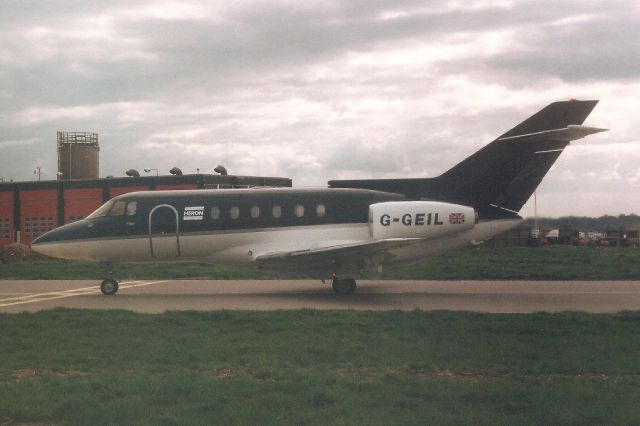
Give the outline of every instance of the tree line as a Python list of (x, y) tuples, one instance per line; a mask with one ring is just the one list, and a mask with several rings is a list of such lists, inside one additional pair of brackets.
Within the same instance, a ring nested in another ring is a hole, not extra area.
[[(635, 214), (625, 215), (617, 215), (619, 216), (607, 215), (597, 217), (575, 216), (569, 216), (557, 218), (549, 218), (543, 217), (537, 219), (538, 227), (545, 229), (567, 229), (585, 231), (587, 232), (592, 231), (622, 230), (640, 226), (640, 216)], [(535, 222), (533, 218), (527, 218), (524, 222), (524, 226), (529, 227), (533, 227)]]

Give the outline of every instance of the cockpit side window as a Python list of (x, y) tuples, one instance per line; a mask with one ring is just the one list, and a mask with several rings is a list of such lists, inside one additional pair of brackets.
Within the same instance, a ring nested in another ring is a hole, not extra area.
[(126, 209), (126, 216), (134, 216), (136, 215), (137, 207), (137, 203), (136, 201), (132, 201), (128, 203)]
[(126, 202), (123, 200), (119, 200), (114, 203), (114, 204), (112, 208), (107, 215), (112, 216), (123, 216), (125, 212), (125, 208)]

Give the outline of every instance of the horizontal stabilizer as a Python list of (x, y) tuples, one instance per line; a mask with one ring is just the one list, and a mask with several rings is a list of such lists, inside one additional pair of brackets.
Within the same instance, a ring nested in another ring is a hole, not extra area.
[(502, 137), (497, 140), (500, 141), (528, 141), (539, 140), (562, 141), (571, 141), (583, 138), (589, 135), (609, 130), (607, 129), (598, 128), (580, 125), (570, 125), (561, 129), (549, 130), (526, 134), (513, 136)]
[(551, 103), (547, 106), (499, 137), (499, 139), (507, 137), (536, 133), (542, 131), (565, 128), (569, 125), (581, 125), (599, 101), (595, 100), (580, 101), (574, 100)]

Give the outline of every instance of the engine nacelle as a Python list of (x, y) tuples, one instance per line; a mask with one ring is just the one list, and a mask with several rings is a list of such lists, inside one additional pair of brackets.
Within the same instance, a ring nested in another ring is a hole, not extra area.
[(406, 201), (402, 202), (387, 202), (372, 204), (369, 208), (369, 230), (373, 239), (404, 238), (425, 238), (429, 239), (452, 234), (456, 234), (473, 228), (475, 223), (475, 213), (472, 207), (454, 204), (432, 201)]

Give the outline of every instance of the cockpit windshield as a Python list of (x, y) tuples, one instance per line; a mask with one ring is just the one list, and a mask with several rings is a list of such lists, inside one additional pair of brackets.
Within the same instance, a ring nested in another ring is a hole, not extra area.
[(106, 216), (109, 211), (113, 205), (115, 201), (111, 200), (104, 204), (88, 216), (87, 217), (86, 219), (93, 219)]
[(137, 201), (132, 201), (128, 202), (124, 200), (111, 200), (104, 204), (88, 216), (87, 215), (87, 219), (94, 219), (107, 216), (124, 216), (126, 212), (126, 216), (135, 216), (137, 209)]

